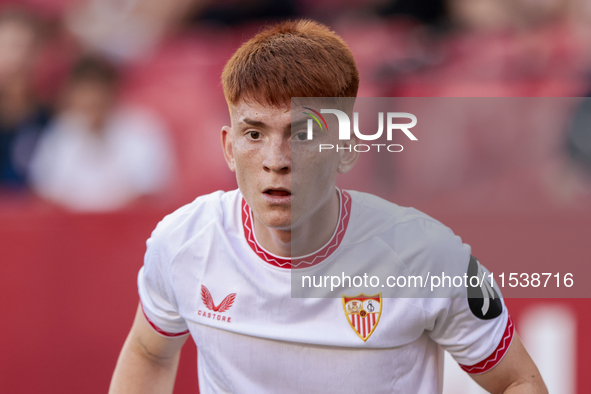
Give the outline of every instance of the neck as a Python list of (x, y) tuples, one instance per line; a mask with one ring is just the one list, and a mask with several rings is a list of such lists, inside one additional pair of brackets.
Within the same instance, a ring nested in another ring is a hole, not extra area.
[(323, 247), (331, 238), (338, 224), (340, 206), (339, 193), (335, 189), (321, 205), (319, 209), (307, 215), (302, 215), (297, 225), (287, 230), (267, 227), (253, 214), (254, 231), (256, 235), (258, 243), (264, 248), (274, 254), (283, 257), (297, 257), (307, 255), (315, 252)]

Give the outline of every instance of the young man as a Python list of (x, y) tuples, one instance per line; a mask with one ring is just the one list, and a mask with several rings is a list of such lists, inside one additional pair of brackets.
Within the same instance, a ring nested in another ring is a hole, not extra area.
[(119, 72), (110, 62), (98, 56), (83, 56), (75, 62), (63, 90), (61, 109), (49, 126), (45, 135), (41, 138), (31, 161), (30, 172), (31, 187), (38, 195), (69, 210), (103, 212), (119, 209), (143, 197), (154, 196), (166, 189), (173, 170), (173, 154), (166, 126), (148, 110), (121, 104), (118, 99), (119, 87)]
[(0, 189), (23, 189), (29, 181), (29, 165), (39, 138), (45, 134), (45, 130), (52, 117), (51, 111), (40, 102), (35, 86), (36, 61), (38, 57), (40, 46), (40, 27), (34, 17), (26, 12), (18, 10), (5, 10), (0, 13)]
[[(222, 128), (222, 146), (230, 169), (236, 173), (239, 190), (203, 196), (165, 218), (153, 232), (138, 280), (140, 307), (115, 369), (110, 393), (171, 393), (180, 352), (189, 332), (197, 344), (200, 389), (202, 393), (328, 393), (437, 393), (442, 391), (442, 349), (447, 349), (481, 386), (494, 393), (546, 393), (538, 371), (514, 331), (512, 322), (500, 298), (481, 299), (477, 308), (466, 298), (387, 298), (349, 294), (340, 298), (291, 298), (293, 271), (324, 269), (354, 256), (362, 261), (382, 261), (400, 269), (443, 265), (447, 272), (468, 272), (480, 269), (479, 263), (470, 256), (470, 250), (448, 228), (416, 210), (403, 208), (363, 193), (336, 190), (336, 173), (346, 173), (354, 166), (358, 155), (350, 148), (319, 155), (318, 143), (348, 144), (332, 132), (318, 133), (313, 142), (306, 138), (304, 115), (292, 117), (291, 97), (356, 97), (359, 77), (347, 44), (325, 27), (308, 20), (275, 25), (244, 44), (228, 62), (221, 77), (233, 124)], [(326, 130), (336, 130), (329, 119)]]

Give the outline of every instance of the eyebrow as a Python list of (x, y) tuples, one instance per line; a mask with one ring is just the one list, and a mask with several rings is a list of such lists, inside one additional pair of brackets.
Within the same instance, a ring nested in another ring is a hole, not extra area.
[[(255, 120), (249, 118), (245, 118), (241, 121), (249, 125), (256, 127), (264, 128), (268, 127), (267, 124), (261, 121)], [(287, 126), (286, 129), (291, 128), (296, 128), (301, 126), (307, 124), (307, 119), (302, 119), (297, 121), (296, 121)]]
[(293, 128), (297, 128), (303, 125), (306, 125), (307, 123), (307, 119), (303, 119), (296, 121), (292, 123), (291, 123), (290, 127)]
[(241, 120), (243, 121), (242, 122), (246, 123), (252, 126), (259, 127), (267, 127), (267, 126), (264, 122), (250, 119), (249, 118), (245, 118)]

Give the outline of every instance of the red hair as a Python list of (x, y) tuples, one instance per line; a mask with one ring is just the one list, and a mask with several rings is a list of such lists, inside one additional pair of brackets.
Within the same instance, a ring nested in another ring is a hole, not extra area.
[(242, 45), (234, 54), (223, 69), (222, 82), (225, 98), (230, 106), (235, 105), (241, 99), (254, 101), (275, 106), (289, 105), (291, 97), (356, 97), (359, 84), (359, 75), (352, 53), (344, 41), (326, 26), (310, 20), (299, 20), (280, 23), (266, 29)]

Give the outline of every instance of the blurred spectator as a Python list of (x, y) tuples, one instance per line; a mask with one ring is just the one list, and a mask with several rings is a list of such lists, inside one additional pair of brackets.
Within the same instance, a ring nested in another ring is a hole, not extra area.
[(446, 16), (446, 0), (423, 0), (419, 1), (413, 0), (390, 0), (388, 1), (377, 1), (376, 3), (383, 3), (378, 9), (380, 15), (386, 17), (394, 15), (401, 16), (406, 16), (426, 24), (435, 25), (443, 23)]
[(571, 27), (573, 33), (571, 39), (579, 48), (581, 53), (580, 65), (587, 73), (591, 66), (591, 3), (587, 0), (571, 0), (568, 12), (569, 20)]
[(486, 32), (504, 30), (510, 26), (511, 22), (511, 16), (507, 6), (506, 1), (484, 0), (448, 0), (447, 5), (450, 21), (454, 24), (462, 28), (467, 29), (473, 32)]
[(264, 21), (295, 18), (299, 16), (298, 6), (296, 0), (284, 0), (280, 1), (270, 0), (223, 0), (210, 3), (204, 10), (199, 10), (198, 14), (192, 16), (190, 19), (194, 22), (198, 23), (204, 21), (222, 24), (223, 25), (239, 25), (253, 20)]
[(564, 155), (551, 167), (546, 179), (548, 188), (555, 201), (562, 204), (578, 205), (589, 208), (589, 198), (591, 191), (591, 98), (584, 98), (576, 110), (566, 132)]
[(65, 108), (51, 125), (47, 134), (41, 141), (33, 159), (31, 170), (32, 186), (41, 196), (73, 210), (102, 211), (118, 209), (141, 196), (161, 192), (171, 179), (173, 156), (166, 129), (155, 116), (144, 110), (134, 109), (116, 104), (118, 81), (117, 71), (108, 63), (98, 58), (84, 57), (74, 66), (64, 96)]
[(120, 1), (88, 0), (72, 10), (67, 17), (67, 24), (69, 28), (81, 41), (83, 45), (101, 53), (116, 61), (130, 61), (146, 56), (165, 34), (179, 25), (180, 21), (191, 11), (199, 10), (211, 0), (124, 0)]
[(36, 58), (38, 43), (37, 24), (31, 16), (21, 11), (10, 11), (0, 15), (0, 185), (6, 187), (21, 187), (26, 185), (27, 170), (33, 149), (39, 136), (49, 121), (49, 111), (38, 103), (35, 90), (32, 85), (32, 76)]
[(574, 162), (578, 164), (591, 174), (591, 98), (586, 98), (575, 115), (571, 126), (567, 134), (567, 148), (569, 155)]

